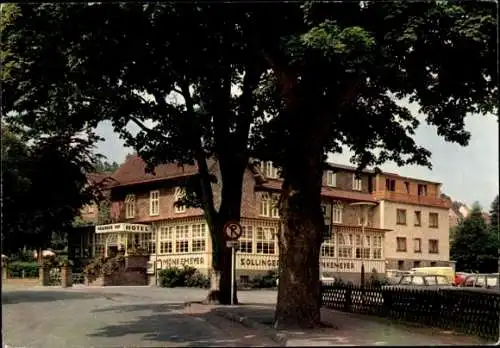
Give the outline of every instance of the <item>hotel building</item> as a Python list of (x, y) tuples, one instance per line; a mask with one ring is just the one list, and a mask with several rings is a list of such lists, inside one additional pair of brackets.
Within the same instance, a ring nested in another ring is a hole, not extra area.
[[(362, 263), (368, 276), (374, 270), (381, 276), (388, 268), (406, 269), (417, 265), (448, 264), (449, 256), (447, 202), (439, 199), (439, 184), (366, 170), (356, 177), (353, 167), (327, 163), (323, 177), (322, 200), (325, 222), (326, 239), (321, 248), (320, 267), (322, 271), (345, 280), (358, 281)], [(207, 224), (200, 209), (173, 205), (183, 194), (182, 186), (187, 179), (197, 173), (197, 166), (171, 164), (161, 165), (155, 168), (155, 175), (145, 173), (145, 163), (137, 156), (130, 156), (126, 161), (110, 178), (108, 187), (111, 206), (109, 224), (96, 224), (86, 243), (80, 242), (75, 257), (107, 255), (114, 249), (140, 244), (149, 250), (151, 283), (154, 283), (156, 272), (167, 267), (186, 265), (195, 267), (201, 272), (207, 274), (211, 271), (211, 240)], [(282, 183), (278, 175), (278, 171), (271, 162), (261, 163), (251, 160), (244, 174), (240, 224), (244, 228), (236, 258), (236, 271), (238, 279), (244, 282), (256, 275), (278, 269), (278, 248), (277, 233), (279, 225), (279, 214), (276, 203)], [(210, 171), (219, 178), (218, 162), (214, 160), (208, 162)], [(219, 181), (213, 187), (216, 207), (221, 197)], [(420, 252), (415, 251), (418, 239), (420, 239)], [(414, 219), (420, 215), (420, 226)]]

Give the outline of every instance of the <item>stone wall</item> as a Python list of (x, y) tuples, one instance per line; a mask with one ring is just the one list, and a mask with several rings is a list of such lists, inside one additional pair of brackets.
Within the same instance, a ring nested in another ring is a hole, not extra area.
[(148, 285), (149, 281), (147, 273), (147, 266), (148, 256), (127, 256), (125, 259), (125, 264), (112, 274), (108, 275), (104, 274), (94, 280), (90, 280), (86, 276), (85, 283), (86, 285), (99, 286), (129, 286)]

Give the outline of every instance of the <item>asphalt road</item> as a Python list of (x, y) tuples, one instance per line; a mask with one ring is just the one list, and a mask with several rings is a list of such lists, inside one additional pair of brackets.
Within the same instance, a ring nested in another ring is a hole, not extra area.
[[(108, 287), (104, 288), (90, 287), (76, 287), (68, 289), (32, 287), (8, 287), (2, 289), (3, 343), (9, 347), (118, 347), (166, 347), (231, 346), (273, 346), (275, 343), (262, 337), (252, 330), (235, 323), (224, 320), (213, 313), (188, 313), (183, 307), (184, 301), (195, 301), (203, 299), (207, 292), (201, 289), (165, 289), (150, 287)], [(239, 298), (242, 303), (276, 303), (276, 291), (257, 291), (255, 292), (240, 292)]]

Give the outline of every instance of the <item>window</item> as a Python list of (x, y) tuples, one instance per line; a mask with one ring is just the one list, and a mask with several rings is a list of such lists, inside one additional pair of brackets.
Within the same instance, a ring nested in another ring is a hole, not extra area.
[(414, 226), (421, 226), (421, 212), (419, 211), (415, 211), (414, 214)]
[(429, 213), (429, 227), (434, 228), (438, 228), (438, 213)]
[(266, 228), (258, 227), (257, 226), (256, 245), (256, 254), (275, 254), (275, 246), (274, 239), (275, 229), (267, 227)]
[(189, 251), (189, 226), (187, 225), (184, 225), (180, 226), (176, 226), (176, 252), (179, 253), (188, 253)]
[(439, 253), (439, 241), (435, 239), (429, 239), (429, 253), (431, 254), (435, 254)]
[(242, 234), (239, 239), (239, 252), (242, 253), (252, 253), (253, 247), (253, 227), (251, 226), (242, 226)]
[(442, 276), (436, 276), (437, 284), (438, 285), (449, 285), (449, 281), (446, 277)]
[(267, 178), (277, 179), (278, 177), (278, 168), (274, 167), (273, 163), (270, 161), (265, 161), (260, 163), (261, 170)]
[(335, 257), (335, 239), (330, 234), (330, 238), (326, 239), (325, 240), (322, 245), (321, 248), (321, 256), (324, 257)]
[(159, 245), (160, 248), (159, 253), (162, 254), (169, 254), (173, 252), (174, 227), (167, 227), (163, 226), (160, 228)]
[(352, 243), (353, 235), (351, 234), (343, 233), (339, 233), (338, 236), (339, 240), (338, 244), (338, 249), (339, 257), (342, 258), (352, 258)]
[(370, 236), (365, 236), (364, 241), (361, 239), (363, 239), (361, 235), (356, 235), (356, 258), (358, 259), (362, 258), (363, 259), (369, 259), (370, 257)]
[(135, 216), (136, 203), (135, 202), (135, 195), (133, 194), (127, 194), (125, 198), (125, 214), (127, 219), (134, 218)]
[(98, 233), (94, 234), (94, 257), (104, 256), (105, 254), (105, 238), (103, 234), (96, 234)]
[(342, 223), (342, 208), (338, 207), (333, 207), (333, 223)]
[[(403, 260), (399, 260), (398, 263), (398, 269), (400, 270), (404, 270), (404, 262)], [(411, 277), (408, 277), (410, 281), (410, 285), (411, 283)], [(403, 281), (401, 279), (400, 285)]]
[(148, 233), (144, 235), (145, 245), (145, 246), (150, 254), (155, 254), (156, 252), (156, 233), (154, 232), (152, 233)]
[(436, 267), (437, 263), (433, 261), (433, 262), (430, 263), (431, 268), (432, 267)]
[(386, 190), (389, 191), (395, 191), (395, 180), (391, 179), (386, 179)]
[(397, 246), (397, 251), (402, 252), (406, 252), (407, 248), (406, 241), (406, 237), (398, 237), (396, 238)]
[[(174, 198), (174, 202), (177, 202), (181, 200), (185, 197), (185, 189), (180, 187), (176, 187), (175, 189)], [(184, 213), (186, 210), (186, 206), (184, 205), (178, 205), (174, 204), (174, 209), (175, 213)]]
[(336, 173), (335, 173), (332, 171), (327, 171), (327, 186), (334, 187), (336, 187)]
[(413, 248), (415, 253), (421, 253), (421, 238), (414, 238), (413, 240), (413, 244), (414, 248)]
[(265, 217), (269, 217), (271, 213), (271, 203), (270, 195), (267, 193), (262, 193), (261, 197), (260, 206), (260, 211), (259, 215)]
[(419, 261), (414, 261), (413, 266), (415, 268), (421, 267), (420, 266), (421, 262)]
[[(412, 285), (412, 277), (410, 276), (403, 276), (400, 281), (399, 284), (400, 285)], [(403, 261), (399, 261), (398, 264), (399, 269), (403, 269), (404, 265), (404, 263)]]
[(397, 219), (396, 223), (399, 225), (406, 225), (406, 210), (402, 209), (397, 209)]
[(362, 179), (355, 176), (357, 175), (353, 174), (353, 180), (352, 189), (357, 191), (361, 191), (362, 189)]
[(418, 187), (418, 195), (421, 196), (427, 196), (427, 185), (421, 184), (419, 184)]
[(406, 193), (408, 193), (409, 195), (410, 191), (410, 183), (407, 181), (404, 182), (405, 186)]
[(160, 191), (158, 190), (153, 190), (155, 191), (150, 191), (150, 216), (160, 215), (159, 214), (159, 195)]
[(130, 250), (135, 248), (139, 248), (149, 250), (149, 246), (150, 238), (152, 238), (149, 233), (135, 233), (127, 236), (127, 249)]
[(383, 237), (381, 236), (373, 236), (372, 239), (372, 258), (375, 259), (382, 259), (382, 255)]
[(206, 249), (206, 225), (204, 224), (194, 224), (196, 225), (192, 225), (192, 252), (204, 252)]
[(274, 218), (279, 218), (279, 195), (274, 194), (272, 195), (271, 196), (271, 217)]

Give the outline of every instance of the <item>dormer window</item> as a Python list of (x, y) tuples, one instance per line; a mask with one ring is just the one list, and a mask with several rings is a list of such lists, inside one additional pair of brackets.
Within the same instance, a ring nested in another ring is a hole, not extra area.
[[(184, 188), (178, 187), (176, 187), (174, 195), (174, 202), (177, 202), (181, 200), (185, 197), (185, 192)], [(184, 205), (180, 205), (174, 204), (174, 209), (175, 213), (184, 213), (186, 210), (186, 206)]]
[(125, 198), (125, 217), (126, 219), (130, 219), (135, 217), (135, 211), (136, 207), (135, 196), (134, 194), (127, 194)]
[(277, 179), (278, 177), (278, 169), (273, 165), (272, 161), (264, 161), (260, 163), (261, 170), (264, 174), (266, 178)]
[(418, 187), (418, 195), (421, 196), (427, 196), (427, 185), (421, 184), (419, 184)]
[(362, 189), (362, 179), (358, 177), (354, 174), (353, 175), (353, 180), (352, 189), (357, 191), (361, 191)]
[(327, 186), (332, 187), (336, 187), (336, 173), (330, 170), (328, 171), (327, 172)]
[(396, 187), (396, 183), (395, 180), (391, 179), (386, 179), (386, 190), (388, 191), (392, 191), (394, 192)]

